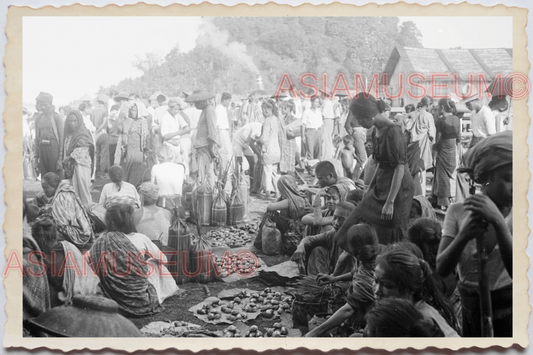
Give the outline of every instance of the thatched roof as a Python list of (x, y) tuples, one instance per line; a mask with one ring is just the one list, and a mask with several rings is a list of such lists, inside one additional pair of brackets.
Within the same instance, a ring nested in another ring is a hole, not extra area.
[(502, 73), (504, 77), (512, 72), (512, 49), (498, 48), (470, 49), (439, 49), (423, 48), (395, 47), (392, 52), (384, 71), (390, 79), (400, 61), (402, 62), (404, 75), (406, 76), (412, 73), (420, 73), (429, 78), (432, 73), (458, 73), (461, 80), (468, 80), (468, 74), (473, 73), (477, 81), (477, 73), (483, 73), (487, 81), (491, 81), (498, 73)]

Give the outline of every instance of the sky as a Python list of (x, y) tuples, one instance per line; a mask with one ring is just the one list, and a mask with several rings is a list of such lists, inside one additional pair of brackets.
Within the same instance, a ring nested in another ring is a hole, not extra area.
[[(23, 21), (23, 102), (29, 106), (33, 105), (36, 96), (42, 91), (52, 93), (56, 106), (66, 105), (86, 94), (94, 98), (100, 86), (109, 86), (129, 77), (133, 78), (143, 74), (132, 63), (139, 57), (143, 57), (147, 53), (155, 53), (163, 58), (177, 44), (184, 53), (194, 48), (203, 19), (199, 17), (25, 17)], [(423, 34), (422, 43), (425, 48), (447, 48), (460, 46), (464, 48), (488, 48), (499, 47), (512, 48), (512, 17), (466, 17), (400, 17), (401, 21), (413, 21)]]

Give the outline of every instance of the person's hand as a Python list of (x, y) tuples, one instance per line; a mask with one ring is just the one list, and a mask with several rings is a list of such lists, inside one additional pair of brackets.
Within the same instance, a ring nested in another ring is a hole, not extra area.
[(304, 260), (305, 258), (305, 249), (303, 248), (298, 247), (291, 257), (291, 261), (293, 261), (297, 263)]
[(319, 273), (316, 278), (317, 284), (320, 285), (324, 285), (329, 284), (335, 282), (335, 277), (332, 275)]
[(461, 222), (459, 226), (459, 235), (466, 239), (466, 241), (472, 240), (478, 236), (482, 235), (487, 231), (487, 226), (484, 222), (480, 215), (474, 213), (470, 211), (466, 211)]
[(63, 161), (62, 163), (61, 159), (57, 161), (56, 166), (56, 170), (60, 171), (63, 170)]
[(503, 217), (500, 211), (496, 205), (489, 197), (485, 195), (478, 194), (468, 197), (464, 202), (464, 206), (465, 210), (469, 211), (478, 216), (482, 219), (491, 224), (496, 224), (502, 222)]
[(504, 126), (505, 125), (508, 125), (510, 120), (510, 119), (507, 115), (503, 121)]
[(386, 202), (383, 207), (382, 210), (381, 219), (386, 220), (392, 220), (393, 216), (394, 209), (393, 204), (392, 202)]

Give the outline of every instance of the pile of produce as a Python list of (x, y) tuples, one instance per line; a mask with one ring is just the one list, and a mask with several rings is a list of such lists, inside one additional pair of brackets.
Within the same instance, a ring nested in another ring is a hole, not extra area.
[(248, 223), (242, 225), (238, 227), (233, 227), (220, 229), (211, 231), (206, 234), (207, 238), (210, 239), (211, 246), (223, 246), (225, 245), (231, 248), (243, 247), (247, 243), (252, 241), (250, 234), (256, 233), (257, 229), (256, 225), (252, 223)]
[(267, 319), (279, 317), (283, 312), (291, 313), (292, 296), (287, 296), (283, 297), (281, 293), (273, 291), (271, 288), (266, 288), (261, 292), (252, 294), (250, 300), (250, 304), (260, 304), (260, 308), (262, 317)]
[(288, 329), (278, 322), (275, 322), (272, 328), (266, 328), (263, 332), (258, 330), (258, 326), (251, 326), (249, 330), (245, 333), (245, 337), (286, 337), (288, 334)]
[(257, 318), (261, 312), (257, 309), (248, 307), (247, 301), (244, 301), (238, 297), (231, 301), (222, 301), (216, 297), (209, 297), (199, 304), (190, 308), (189, 311), (194, 313), (193, 314), (198, 318), (207, 323), (216, 324), (222, 323), (231, 324), (236, 321), (241, 321), (245, 322), (249, 320)]
[(217, 270), (221, 273), (222, 278), (226, 277), (234, 273), (241, 275), (247, 275), (259, 269), (260, 265), (260, 262), (258, 258), (251, 260), (247, 256), (247, 254), (241, 254), (237, 253), (229, 256), (215, 256), (215, 261)]

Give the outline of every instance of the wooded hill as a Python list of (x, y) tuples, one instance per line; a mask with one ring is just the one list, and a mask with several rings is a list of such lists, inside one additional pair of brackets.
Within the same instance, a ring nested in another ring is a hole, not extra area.
[(220, 17), (216, 18), (205, 18), (195, 48), (186, 54), (176, 46), (162, 59), (149, 53), (134, 63), (144, 74), (136, 79), (128, 78), (113, 86), (100, 88), (100, 92), (108, 92), (112, 89), (122, 92), (134, 92), (145, 98), (160, 90), (170, 96), (176, 96), (182, 91), (201, 89), (219, 93), (224, 91), (243, 96), (258, 88), (256, 75), (261, 74), (266, 92), (274, 92), (283, 74), (288, 73), (297, 86), (301, 73), (316, 73), (321, 86), (324, 72), (328, 74), (328, 84), (330, 89), (338, 73), (343, 72), (351, 86), (354, 73), (359, 72), (366, 78), (374, 72), (382, 72), (394, 46), (422, 47), (420, 40), (422, 36), (414, 23), (409, 21), (401, 24), (398, 17)]

